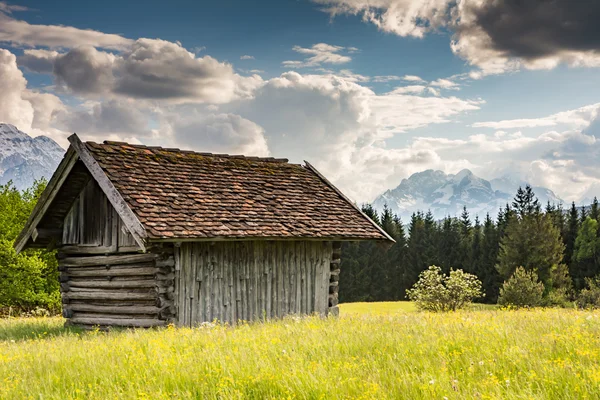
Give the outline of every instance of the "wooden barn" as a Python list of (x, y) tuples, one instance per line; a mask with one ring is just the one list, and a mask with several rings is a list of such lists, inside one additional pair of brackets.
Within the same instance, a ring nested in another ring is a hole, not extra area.
[(83, 142), (72, 134), (69, 148), (15, 243), (16, 251), (28, 248), (56, 248), (59, 262), (63, 312), (69, 324), (85, 325), (149, 327), (173, 323), (186, 326), (217, 320), (234, 324), (238, 321), (280, 317), (289, 314), (337, 314), (338, 287), (341, 241), (372, 240), (390, 243), (392, 239), (363, 213), (312, 166), (293, 164), (284, 159), (249, 157), (195, 152), (114, 142)]

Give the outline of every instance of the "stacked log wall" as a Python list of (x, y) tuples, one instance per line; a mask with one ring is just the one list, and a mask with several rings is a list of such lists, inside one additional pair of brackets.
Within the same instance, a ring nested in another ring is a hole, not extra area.
[(172, 245), (153, 246), (148, 253), (116, 253), (101, 255), (68, 254), (63, 252), (58, 253), (63, 307), (63, 314), (69, 325), (96, 326), (149, 327), (166, 325), (175, 321), (174, 292), (174, 258)]

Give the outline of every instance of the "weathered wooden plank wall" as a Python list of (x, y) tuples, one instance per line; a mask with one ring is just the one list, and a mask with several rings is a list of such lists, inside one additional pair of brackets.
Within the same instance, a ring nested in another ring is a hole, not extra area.
[[(62, 245), (69, 246), (97, 247), (96, 252), (137, 251), (139, 247), (132, 236), (126, 229), (122, 221), (95, 180), (90, 180), (76, 199), (66, 217), (63, 226)], [(85, 252), (93, 251), (88, 248)]]
[(176, 278), (175, 301), (178, 312), (178, 324), (185, 326), (192, 326), (203, 322), (217, 320), (234, 324), (240, 320), (254, 320), (276, 318), (289, 314), (309, 314), (315, 312), (325, 315), (329, 312), (329, 302), (332, 242), (302, 241), (229, 241), (209, 243), (205, 242), (183, 243), (176, 253)]

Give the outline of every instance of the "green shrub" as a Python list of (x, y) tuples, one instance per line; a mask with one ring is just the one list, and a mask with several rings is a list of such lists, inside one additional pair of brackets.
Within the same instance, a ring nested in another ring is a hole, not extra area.
[(421, 273), (417, 282), (411, 289), (407, 290), (407, 294), (410, 300), (414, 301), (418, 309), (430, 311), (454, 311), (465, 307), (475, 299), (483, 296), (482, 285), (475, 275), (466, 273), (461, 270), (451, 270), (449, 275), (444, 275), (439, 267), (435, 266), (431, 266)]
[(510, 306), (518, 308), (523, 307), (534, 307), (542, 304), (544, 289), (544, 284), (538, 280), (538, 277), (535, 271), (527, 271), (522, 267), (518, 267), (513, 274), (503, 285), (500, 290), (500, 295), (498, 301), (499, 305)]
[(57, 312), (60, 308), (60, 296), (58, 288), (59, 284), (57, 274), (56, 266), (43, 260), (37, 253), (28, 254), (24, 253), (17, 255), (13, 247), (13, 242), (0, 238), (0, 311), (10, 309), (18, 313), (31, 311), (41, 307), (53, 313)]
[(586, 288), (582, 289), (577, 299), (577, 306), (584, 309), (595, 308), (600, 308), (600, 276), (593, 278), (588, 278), (585, 280), (586, 284)]

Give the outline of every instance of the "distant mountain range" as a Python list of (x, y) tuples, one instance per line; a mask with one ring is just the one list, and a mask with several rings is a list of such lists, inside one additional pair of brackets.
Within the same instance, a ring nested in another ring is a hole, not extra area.
[[(441, 219), (447, 216), (459, 216), (465, 205), (473, 218), (476, 214), (483, 218), (488, 213), (495, 219), (499, 208), (511, 202), (519, 186), (525, 186), (527, 182), (505, 177), (488, 181), (475, 175), (470, 171), (466, 169), (456, 174), (446, 174), (442, 171), (428, 170), (414, 174), (407, 179), (403, 179), (395, 189), (388, 190), (376, 198), (372, 206), (381, 211), (386, 204), (406, 222), (410, 219), (411, 214), (417, 211), (424, 211), (431, 210), (436, 219)], [(556, 194), (547, 188), (539, 187), (533, 187), (535, 193), (543, 206), (549, 201), (557, 204), (563, 201)]]
[(11, 180), (17, 188), (21, 190), (27, 189), (33, 184), (34, 180), (44, 177), (49, 180), (62, 158), (65, 150), (59, 146), (56, 142), (48, 137), (44, 136), (31, 137), (10, 124), (0, 123), (0, 184), (5, 184)]

